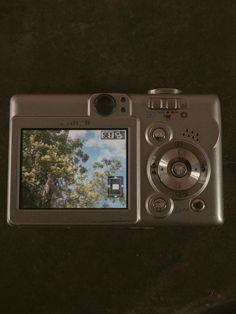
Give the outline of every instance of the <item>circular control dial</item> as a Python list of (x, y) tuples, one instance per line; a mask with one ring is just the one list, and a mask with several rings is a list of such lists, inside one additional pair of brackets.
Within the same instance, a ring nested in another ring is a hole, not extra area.
[(185, 190), (190, 188), (194, 186), (200, 176), (200, 165), (199, 161), (195, 155), (191, 152), (183, 148), (175, 148), (166, 152), (161, 158), (159, 162), (158, 169), (158, 174), (161, 181), (164, 185), (171, 189), (176, 190)]
[(205, 153), (201, 148), (188, 142), (178, 141), (171, 141), (155, 149), (149, 158), (147, 167), (148, 177), (152, 186), (156, 191), (161, 192), (165, 195), (167, 195), (173, 199), (180, 199), (187, 198), (193, 195), (198, 194), (204, 189), (208, 182), (210, 175), (210, 163)]

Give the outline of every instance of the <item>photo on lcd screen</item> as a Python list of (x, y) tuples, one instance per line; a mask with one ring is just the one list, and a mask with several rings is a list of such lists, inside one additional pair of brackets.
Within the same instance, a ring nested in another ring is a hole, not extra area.
[(127, 208), (127, 129), (79, 129), (75, 130), (47, 129), (23, 129), (21, 136), (21, 158), (20, 209), (79, 208)]

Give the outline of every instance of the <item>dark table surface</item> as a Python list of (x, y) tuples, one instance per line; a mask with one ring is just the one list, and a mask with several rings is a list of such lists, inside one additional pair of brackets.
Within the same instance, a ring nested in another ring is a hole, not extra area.
[[(236, 1), (224, 0), (136, 1), (101, 0), (97, 1), (67, 0), (40, 0), (4, 1), (0, 3), (0, 171), (1, 175), (0, 188), (0, 313), (40, 313), (44, 314), (95, 313), (127, 314), (156, 313), (235, 313), (236, 285), (236, 195), (235, 191), (236, 177), (236, 40)], [(18, 229), (9, 227), (6, 222), (7, 171), (9, 97), (17, 93), (69, 93), (114, 92), (141, 93), (156, 87), (175, 87), (183, 89), (187, 93), (215, 93), (219, 95), (222, 105), (224, 178), (225, 223), (222, 227), (160, 227), (153, 230), (36, 228)]]

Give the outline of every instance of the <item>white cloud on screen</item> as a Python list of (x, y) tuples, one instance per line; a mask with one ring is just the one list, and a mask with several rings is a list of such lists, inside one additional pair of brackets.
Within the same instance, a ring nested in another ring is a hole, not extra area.
[(88, 130), (74, 130), (69, 132), (69, 137), (73, 139), (79, 138), (84, 141), (84, 146), (87, 147), (95, 147), (101, 149), (101, 154), (95, 159), (100, 160), (103, 158), (124, 158), (126, 155), (126, 141), (122, 140), (101, 140), (100, 135), (100, 130), (93, 131), (93, 137), (89, 138), (88, 138), (90, 134)]
[(85, 139), (88, 131), (86, 130), (70, 130), (69, 133), (69, 137), (74, 140), (74, 139), (78, 138)]

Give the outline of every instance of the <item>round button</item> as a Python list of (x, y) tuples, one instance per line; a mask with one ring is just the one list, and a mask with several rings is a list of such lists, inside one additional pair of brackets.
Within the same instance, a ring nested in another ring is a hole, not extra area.
[(173, 132), (171, 128), (165, 123), (159, 121), (155, 121), (157, 122), (154, 122), (147, 127), (145, 133), (145, 137), (148, 143), (153, 146), (159, 146), (164, 145), (162, 144), (168, 142), (172, 139), (173, 135)]
[(101, 94), (95, 98), (94, 105), (98, 114), (105, 116), (110, 115), (113, 111), (116, 105), (115, 99), (110, 95), (106, 94)]
[(166, 201), (165, 200), (161, 198), (156, 198), (158, 199), (153, 199), (151, 202), (152, 210), (153, 210), (158, 213), (162, 212), (166, 209), (167, 205)]
[(181, 178), (185, 176), (188, 170), (186, 164), (183, 162), (177, 161), (179, 162), (175, 162), (172, 166), (171, 170), (173, 175), (177, 177)]
[(146, 205), (147, 211), (148, 209), (149, 214), (157, 218), (163, 218), (171, 214), (171, 213), (173, 209), (173, 201), (160, 195), (155, 194), (155, 195), (150, 196), (147, 200)]
[(200, 212), (204, 210), (206, 206), (204, 201), (201, 199), (196, 199), (191, 202), (191, 206), (192, 210), (194, 210), (196, 212)]
[(164, 141), (166, 137), (166, 133), (164, 129), (160, 128), (157, 128), (153, 130), (152, 135), (154, 139), (158, 142), (160, 142)]

